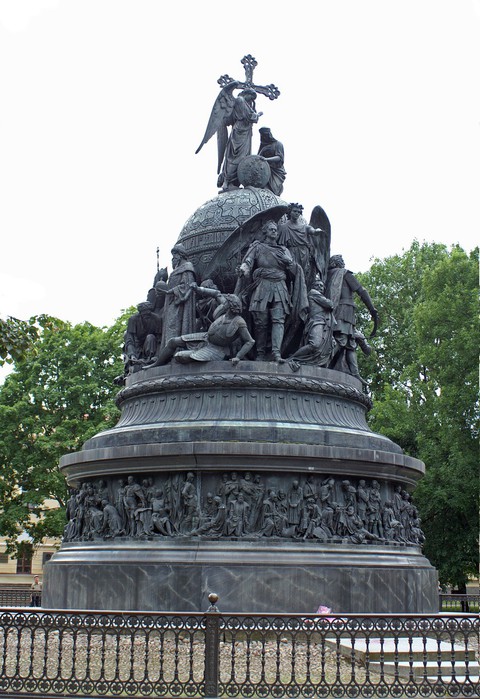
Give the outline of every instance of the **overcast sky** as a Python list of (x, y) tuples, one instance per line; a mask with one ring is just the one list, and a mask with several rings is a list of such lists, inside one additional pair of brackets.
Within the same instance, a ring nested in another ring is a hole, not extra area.
[[(309, 0), (230, 3), (201, 0), (167, 2), (144, 0), (0, 0), (0, 227), (2, 238), (0, 273), (0, 314), (25, 318), (44, 312), (70, 321), (108, 325), (127, 307), (145, 299), (156, 269), (156, 248), (160, 245), (162, 266), (170, 264), (170, 251), (185, 222), (195, 209), (216, 195), (216, 146), (214, 138), (195, 156), (218, 91), (217, 78), (224, 73), (242, 80), (241, 57), (250, 52), (258, 61), (254, 82), (276, 84), (282, 93), (276, 102), (258, 97), (256, 108), (265, 112), (261, 120), (284, 145), (287, 176), (283, 198), (304, 203), (307, 218), (316, 203), (324, 207), (332, 224), (332, 253), (342, 253), (350, 270), (367, 270), (373, 256), (384, 257), (408, 249), (413, 239), (461, 244), (468, 251), (478, 244), (480, 176), (480, 0)], [(259, 138), (255, 128), (253, 150), (257, 151)]]

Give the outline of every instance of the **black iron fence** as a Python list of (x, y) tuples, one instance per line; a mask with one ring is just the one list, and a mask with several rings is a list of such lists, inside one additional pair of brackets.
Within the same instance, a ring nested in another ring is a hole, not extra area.
[[(451, 594), (441, 593), (439, 596), (439, 610), (467, 613), (475, 613), (480, 612), (480, 594)], [(11, 586), (9, 587), (0, 587), (0, 607), (21, 606), (30, 606), (32, 598), (30, 586)], [(41, 592), (35, 594), (39, 597), (41, 605)]]
[[(0, 607), (11, 606), (29, 606), (32, 599), (32, 592), (30, 586), (13, 586), (9, 587), (0, 587)], [(41, 598), (41, 591), (39, 597)]]
[(471, 613), (478, 613), (480, 610), (480, 595), (466, 594), (447, 594), (441, 593), (439, 596), (439, 611), (447, 611)]
[(205, 614), (169, 613), (59, 611), (12, 608), (0, 610), (0, 695), (56, 697), (86, 696), (199, 697), (403, 697), (467, 697), (480, 696), (478, 677), (478, 639), (480, 626), (478, 616), (465, 614), (393, 616), (360, 615), (320, 616), (257, 614), (221, 614), (215, 606), (215, 596), (211, 596), (212, 606)]

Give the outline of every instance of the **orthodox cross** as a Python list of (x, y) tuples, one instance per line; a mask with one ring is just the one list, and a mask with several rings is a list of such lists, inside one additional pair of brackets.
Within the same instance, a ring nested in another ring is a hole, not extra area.
[[(275, 85), (271, 84), (264, 86), (253, 84), (253, 73), (255, 68), (258, 64), (256, 60), (252, 55), (248, 54), (242, 58), (241, 62), (244, 67), (245, 73), (245, 82), (237, 81), (240, 89), (251, 88), (257, 92), (267, 97), (271, 100), (277, 99), (280, 95), (280, 91)], [(221, 88), (222, 88), (235, 80), (227, 74), (220, 77), (217, 81)]]

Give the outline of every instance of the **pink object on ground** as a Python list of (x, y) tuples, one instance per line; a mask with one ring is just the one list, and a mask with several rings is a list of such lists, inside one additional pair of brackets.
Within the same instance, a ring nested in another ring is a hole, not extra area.
[(332, 612), (331, 608), (322, 605), (321, 604), (317, 610), (316, 614), (325, 615), (323, 614), (328, 614)]

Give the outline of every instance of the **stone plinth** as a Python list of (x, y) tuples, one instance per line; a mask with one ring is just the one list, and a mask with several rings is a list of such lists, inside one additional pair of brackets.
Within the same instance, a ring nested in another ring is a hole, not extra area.
[(216, 542), (193, 541), (171, 542), (150, 541), (137, 543), (119, 542), (114, 546), (104, 543), (66, 544), (48, 565), (47, 578), (48, 584), (43, 597), (45, 607), (95, 609), (134, 609), (152, 611), (204, 611), (208, 605), (208, 593), (222, 591), (221, 610), (225, 612), (245, 612), (312, 613), (323, 603), (336, 612), (353, 613), (437, 613), (439, 596), (436, 592), (436, 572), (416, 547), (406, 547), (402, 550), (387, 546), (350, 546), (341, 542), (321, 545), (310, 542)]
[[(79, 452), (62, 457), (61, 466), (71, 487), (87, 483), (102, 489), (113, 504), (128, 477), (148, 490), (159, 489), (170, 502), (175, 534), (168, 537), (157, 531), (113, 536), (92, 529), (78, 537), (73, 522), (68, 538), (46, 567), (43, 604), (59, 608), (130, 609), (185, 611), (206, 609), (208, 592), (219, 593), (224, 611), (308, 613), (324, 603), (336, 612), (395, 613), (431, 613), (437, 610), (437, 576), (412, 536), (406, 541), (365, 538), (355, 541), (342, 523), (347, 507), (348, 490), (374, 489), (381, 503), (398, 503), (400, 490), (412, 490), (425, 469), (422, 463), (405, 455), (398, 445), (368, 429), (365, 416), (370, 404), (358, 380), (345, 374), (306, 366), (294, 374), (287, 365), (242, 361), (236, 368), (226, 361), (182, 366), (175, 363), (132, 375), (117, 399), (123, 413), (117, 426), (90, 439)], [(299, 483), (303, 503), (312, 498), (337, 532), (326, 538), (317, 527), (303, 536), (287, 508), (284, 527), (270, 526), (265, 503), (271, 496), (288, 503), (294, 481)], [(232, 492), (245, 492), (249, 503), (247, 522), (243, 528), (207, 529), (209, 493), (221, 498), (227, 514), (232, 506)], [(188, 472), (198, 510), (193, 516), (181, 494)], [(322, 500), (328, 481), (332, 482), (328, 506)]]

